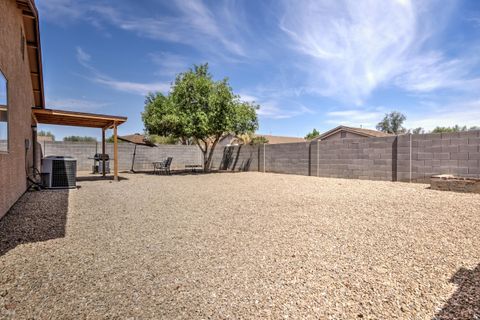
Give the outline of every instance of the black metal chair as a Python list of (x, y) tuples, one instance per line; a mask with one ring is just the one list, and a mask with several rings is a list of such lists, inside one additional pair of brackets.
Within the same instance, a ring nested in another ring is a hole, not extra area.
[(165, 160), (160, 162), (155, 162), (153, 163), (153, 167), (154, 169), (153, 174), (157, 174), (155, 173), (161, 174), (162, 172), (166, 174), (171, 174), (170, 168), (173, 158), (174, 157), (169, 157)]

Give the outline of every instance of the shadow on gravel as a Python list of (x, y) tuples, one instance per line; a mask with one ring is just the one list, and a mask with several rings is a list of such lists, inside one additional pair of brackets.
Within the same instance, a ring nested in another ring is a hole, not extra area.
[[(104, 177), (100, 175), (92, 175), (94, 174), (87, 176), (78, 176), (76, 180), (77, 182), (88, 181), (113, 181), (114, 179), (114, 177), (110, 175), (105, 177)], [(121, 176), (118, 177), (119, 181), (128, 180), (128, 178)]]
[(471, 270), (463, 268), (459, 269), (450, 281), (456, 284), (458, 287), (454, 294), (449, 299), (444, 306), (435, 316), (432, 320), (444, 320), (463, 319), (480, 320), (480, 264), (478, 264), (475, 269)]
[(46, 191), (26, 192), (0, 221), (0, 257), (17, 246), (26, 243), (45, 241), (64, 237), (68, 210), (68, 202), (69, 190), (58, 190)]

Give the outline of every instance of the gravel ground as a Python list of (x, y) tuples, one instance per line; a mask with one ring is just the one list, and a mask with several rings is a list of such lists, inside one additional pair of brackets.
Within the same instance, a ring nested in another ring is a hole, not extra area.
[(300, 318), (307, 319), (480, 319), (480, 195), (428, 190), (427, 185), (323, 178), (259, 173), (157, 176), (124, 174), (125, 180), (118, 183), (107, 181), (82, 181), (78, 190), (32, 192), (26, 194), (0, 223), (0, 318), (69, 319), (127, 318), (138, 319)]

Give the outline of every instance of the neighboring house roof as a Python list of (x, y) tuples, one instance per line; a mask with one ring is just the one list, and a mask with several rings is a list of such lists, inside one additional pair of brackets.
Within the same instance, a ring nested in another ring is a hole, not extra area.
[(321, 140), (326, 138), (332, 135), (342, 131), (350, 132), (361, 136), (368, 137), (382, 137), (391, 136), (392, 134), (370, 129), (359, 128), (343, 126), (339, 126), (337, 127), (332, 129), (324, 133), (315, 139), (313, 140), (319, 139)]
[(268, 144), (273, 144), (292, 143), (305, 142), (305, 139), (300, 137), (279, 136), (269, 135), (256, 135), (256, 136), (265, 138), (268, 140)]
[(30, 73), (34, 98), (35, 107), (40, 108), (45, 108), (43, 77), (41, 53), (38, 12), (34, 0), (16, 0), (17, 7), (22, 11), (25, 37), (27, 57), (28, 56)]
[[(293, 137), (284, 136), (262, 135), (255, 135), (255, 137), (263, 137), (267, 139), (268, 140), (268, 144), (273, 144), (292, 143), (305, 142), (305, 138)], [(229, 145), (242, 144), (241, 140), (234, 135), (233, 134), (229, 134), (224, 137), (220, 140), (220, 142), (224, 142), (225, 145)]]

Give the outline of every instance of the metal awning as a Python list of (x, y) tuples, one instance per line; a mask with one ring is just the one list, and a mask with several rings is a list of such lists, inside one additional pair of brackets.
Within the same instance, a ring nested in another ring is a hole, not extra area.
[[(114, 179), (118, 181), (118, 146), (117, 127), (127, 121), (127, 117), (113, 116), (109, 115), (86, 113), (61, 110), (46, 109), (36, 108), (32, 108), (32, 119), (35, 124), (39, 123), (44, 124), (58, 125), (73, 126), (94, 128), (98, 128), (102, 129), (102, 154), (105, 154), (106, 147), (105, 140), (105, 131), (108, 129), (113, 128), (114, 134), (113, 133), (114, 141)], [(105, 177), (105, 161), (103, 161), (103, 174)]]

